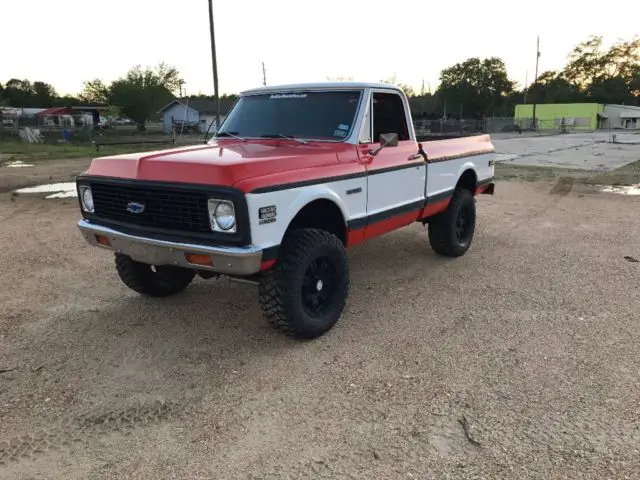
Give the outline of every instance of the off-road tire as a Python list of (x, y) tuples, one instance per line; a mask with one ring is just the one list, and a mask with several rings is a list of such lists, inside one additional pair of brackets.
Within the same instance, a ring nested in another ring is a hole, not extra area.
[[(259, 300), (264, 316), (268, 323), (278, 330), (292, 337), (307, 339), (316, 338), (330, 330), (336, 323), (344, 310), (349, 290), (349, 266), (344, 246), (336, 236), (326, 231), (317, 229), (300, 229), (289, 232), (284, 240), (275, 266), (262, 275), (259, 287)], [(327, 289), (321, 294), (329, 297), (324, 303), (323, 310), (314, 315), (310, 310), (315, 306), (307, 306), (310, 297), (309, 288), (313, 283), (314, 272), (329, 272), (328, 278), (333, 278), (326, 285)]]
[(121, 280), (131, 289), (143, 295), (153, 297), (166, 297), (180, 292), (186, 288), (192, 281), (196, 273), (184, 268), (172, 266), (153, 266), (135, 261), (131, 257), (121, 254), (115, 254), (116, 269)]
[[(428, 231), (429, 240), (432, 248), (438, 254), (449, 257), (458, 257), (464, 255), (471, 245), (475, 233), (476, 217), (476, 202), (474, 196), (466, 189), (456, 189), (446, 210), (432, 218), (429, 222)], [(458, 220), (461, 215), (466, 216), (467, 225), (467, 229), (461, 240), (457, 233)]]

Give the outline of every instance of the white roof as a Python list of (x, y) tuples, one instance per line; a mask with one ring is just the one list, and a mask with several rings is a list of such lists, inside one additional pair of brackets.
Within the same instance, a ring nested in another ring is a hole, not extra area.
[(310, 83), (290, 84), (278, 85), (256, 88), (244, 91), (240, 94), (254, 94), (280, 91), (305, 90), (328, 90), (351, 89), (362, 89), (366, 88), (387, 89), (398, 91), (402, 90), (395, 85), (384, 83), (378, 83), (356, 82), (344, 81), (346, 82), (320, 82)]

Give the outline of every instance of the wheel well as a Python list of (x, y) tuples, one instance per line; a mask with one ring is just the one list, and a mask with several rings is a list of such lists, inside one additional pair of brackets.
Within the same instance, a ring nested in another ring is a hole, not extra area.
[(474, 194), (477, 186), (477, 175), (473, 170), (469, 169), (463, 173), (458, 181), (456, 186), (456, 190), (461, 189), (467, 190), (473, 194)]
[(335, 235), (344, 245), (346, 242), (346, 224), (340, 208), (334, 202), (324, 199), (320, 199), (311, 202), (299, 211), (289, 225), (285, 234), (285, 237), (290, 231), (301, 228), (315, 228), (327, 231)]

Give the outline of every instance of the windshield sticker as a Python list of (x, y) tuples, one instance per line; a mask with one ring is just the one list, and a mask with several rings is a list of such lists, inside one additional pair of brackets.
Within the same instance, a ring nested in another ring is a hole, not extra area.
[(302, 94), (291, 93), (289, 94), (272, 94), (269, 99), (281, 99), (285, 98), (290, 99), (300, 99), (307, 98), (307, 94), (306, 93)]
[(349, 128), (349, 125), (341, 124), (338, 127), (338, 129), (343, 130), (347, 130), (348, 132)]
[(334, 136), (341, 137), (346, 137), (347, 133), (347, 132), (343, 131), (345, 130), (336, 129), (333, 133)]

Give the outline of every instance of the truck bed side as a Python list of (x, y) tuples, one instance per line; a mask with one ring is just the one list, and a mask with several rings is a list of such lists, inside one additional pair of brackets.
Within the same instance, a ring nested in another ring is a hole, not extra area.
[(443, 140), (433, 140), (421, 143), (427, 157), (428, 161), (425, 195), (428, 203), (442, 199), (451, 195), (458, 181), (467, 169), (474, 172), (477, 184), (481, 184), (492, 180), (494, 173), (493, 161), (495, 156), (495, 150), (488, 135), (477, 135), (459, 138), (451, 138)]

